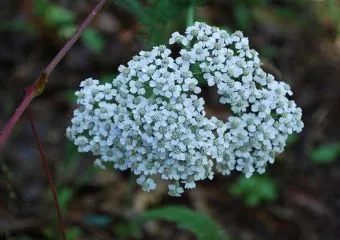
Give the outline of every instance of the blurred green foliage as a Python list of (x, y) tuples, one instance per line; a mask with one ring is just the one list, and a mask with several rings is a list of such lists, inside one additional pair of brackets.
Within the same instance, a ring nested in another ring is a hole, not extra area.
[(104, 39), (102, 37), (99, 33), (99, 32), (92, 28), (87, 28), (83, 33), (81, 38), (84, 43), (88, 48), (94, 52), (100, 52), (104, 49), (105, 43)]
[(316, 0), (318, 17), (322, 19), (327, 23), (329, 23), (333, 25), (338, 35), (340, 34), (340, 2), (337, 0), (325, 0), (321, 1), (317, 1)]
[(66, 230), (66, 239), (73, 240), (80, 239), (80, 236), (81, 238), (83, 232), (81, 228), (77, 227), (71, 227), (67, 229)]
[(36, 30), (33, 24), (19, 20), (14, 20), (16, 21), (0, 21), (0, 32), (3, 31), (11, 30), (12, 31), (25, 31), (31, 34), (35, 34), (36, 32)]
[(298, 140), (298, 135), (296, 134), (290, 134), (288, 137), (286, 144), (287, 142), (287, 146), (291, 145), (297, 142)]
[[(61, 173), (68, 175), (69, 175), (72, 173), (67, 171), (71, 171), (78, 166), (77, 165), (77, 164), (81, 157), (80, 153), (77, 151), (77, 147), (71, 142), (70, 141), (66, 141), (65, 146), (65, 158), (62, 165)], [(74, 96), (74, 91), (73, 94)], [(72, 100), (74, 99), (69, 99)]]
[(108, 73), (106, 74), (102, 74), (102, 75), (99, 79), (100, 83), (111, 83), (113, 80), (114, 79), (116, 78), (117, 74), (114, 74)]
[(4, 238), (7, 240), (32, 240), (32, 238), (27, 236), (16, 236), (14, 237), (10, 237)]
[[(34, 11), (35, 15), (41, 17), (46, 25), (50, 27), (54, 27), (57, 31), (59, 37), (66, 39), (71, 37), (75, 33), (77, 29), (76, 21), (77, 17), (76, 13), (73, 12), (59, 5), (52, 3), (47, 0), (34, 0)], [(82, 42), (92, 51), (96, 53), (100, 52), (104, 49), (105, 43), (104, 38), (97, 31), (90, 27), (87, 27), (84, 31), (81, 37)]]
[(60, 209), (62, 214), (65, 214), (67, 211), (70, 201), (71, 201), (74, 194), (74, 190), (72, 188), (64, 187), (60, 188), (62, 189), (58, 189), (58, 196)]
[[(254, 26), (259, 26), (263, 23), (279, 27), (283, 26), (288, 27), (293, 25), (297, 26), (301, 24), (310, 24), (312, 18), (317, 22), (326, 24), (334, 28), (339, 35), (340, 31), (340, 1), (336, 0), (326, 0), (310, 1), (306, 0), (284, 1), (262, 0), (240, 0), (238, 1), (234, 1), (233, 8), (234, 19), (236, 24), (236, 28), (242, 30), (250, 30), (254, 29)], [(316, 27), (313, 31), (320, 31)]]
[[(77, 28), (77, 14), (65, 8), (59, 4), (53, 3), (48, 0), (34, 0), (33, 9), (33, 14), (41, 19), (43, 24), (48, 28), (52, 28), (56, 30), (58, 37), (64, 40), (68, 39), (76, 32)], [(105, 41), (103, 37), (99, 32), (92, 28), (88, 26), (84, 31), (81, 37), (81, 40), (85, 45), (88, 49), (95, 53), (100, 53), (104, 49), (105, 45)], [(37, 34), (37, 26), (30, 22), (26, 22), (21, 20), (14, 20), (12, 21), (4, 21), (0, 23), (0, 31), (10, 30), (19, 31), (25, 31), (33, 34)]]
[[(81, 160), (82, 155), (78, 152), (77, 147), (70, 141), (66, 141), (65, 145), (65, 157), (64, 159), (59, 166), (59, 170), (58, 175), (61, 179), (61, 182), (65, 182), (67, 184), (71, 181), (73, 185), (73, 189), (87, 183), (91, 182), (93, 178), (99, 169), (97, 168), (92, 167), (84, 168), (80, 174), (76, 175), (74, 174), (79, 171), (80, 166), (82, 165)], [(74, 182), (74, 178), (76, 178), (76, 181)]]
[(284, 1), (279, 4), (275, 3), (275, 1), (265, 0), (240, 0), (235, 2), (233, 10), (236, 27), (242, 30), (246, 30), (250, 29), (257, 24), (267, 20), (275, 21), (277, 23), (283, 20), (289, 20), (289, 22), (293, 21), (297, 24), (301, 21), (299, 12), (299, 8), (306, 7), (307, 1), (305, 0), (299, 0), (286, 2)]
[(324, 144), (316, 148), (312, 151), (310, 155), (312, 162), (316, 163), (317, 164), (326, 164), (334, 161), (338, 158), (340, 157), (340, 142), (335, 142), (337, 143)]
[(230, 192), (232, 196), (240, 198), (246, 205), (250, 207), (254, 207), (258, 206), (262, 203), (267, 202), (272, 202), (276, 200), (278, 196), (278, 191), (277, 186), (271, 178), (267, 175), (255, 175), (248, 179), (243, 176), (239, 177), (237, 181), (233, 183), (230, 189)]
[(35, 13), (43, 17), (48, 25), (59, 27), (60, 26), (67, 25), (74, 22), (76, 19), (76, 15), (71, 11), (61, 6), (48, 3), (48, 2), (41, 0), (36, 0), (35, 7)]
[[(70, 226), (72, 227), (68, 227), (65, 229), (65, 233), (66, 239), (70, 240), (74, 240), (78, 239), (82, 236), (83, 232), (81, 228), (74, 226)], [(51, 240), (54, 239), (61, 239), (59, 230), (51, 227), (46, 227), (43, 231), (44, 235), (46, 238)]]
[[(286, 32), (291, 31), (292, 28), (296, 28), (304, 24), (310, 25), (311, 21), (311, 18), (316, 18), (314, 13), (316, 9), (314, 5), (316, 1), (301, 0), (289, 1), (258, 0), (239, 0), (237, 1), (233, 1), (233, 11), (232, 9), (234, 24), (235, 22), (234, 30), (239, 30), (247, 32), (249, 35), (263, 26), (274, 28), (279, 31)], [(277, 57), (278, 52), (275, 46), (271, 45), (272, 46), (262, 46), (259, 50), (261, 57), (269, 59)], [(321, 19), (316, 19), (314, 20), (318, 21)], [(315, 28), (313, 31), (317, 31)], [(339, 19), (340, 14), (338, 14)]]
[(189, 22), (193, 21), (187, 17), (194, 18), (193, 13), (194, 8), (202, 4), (206, 0), (147, 0), (145, 4), (143, 4), (138, 0), (114, 0), (115, 3), (120, 6), (125, 8), (132, 13), (133, 13), (137, 20), (142, 25), (142, 38), (145, 45), (150, 47), (161, 44), (165, 44), (173, 31), (183, 28)]
[[(69, 213), (70, 203), (74, 198), (75, 194), (80, 186), (87, 183), (92, 181), (93, 177), (98, 169), (91, 167), (83, 169), (83, 173), (75, 174), (79, 169), (79, 164), (81, 164), (81, 156), (76, 147), (70, 141), (66, 141), (65, 152), (65, 157), (58, 168), (58, 182), (57, 189), (59, 205), (62, 215), (65, 216)], [(51, 224), (42, 230), (47, 239), (59, 239), (55, 236), (60, 236), (60, 230), (56, 227), (59, 224), (55, 220), (53, 225)], [(82, 229), (76, 226), (68, 226), (66, 229), (66, 239), (78, 239), (83, 233)], [(96, 216), (92, 216), (84, 218), (84, 222), (91, 224), (96, 224), (103, 221)], [(49, 196), (49, 202), (52, 202), (52, 196), (50, 192), (48, 192)], [(73, 180), (77, 180), (74, 183)], [(53, 208), (52, 211), (56, 211)]]
[(202, 213), (182, 206), (167, 206), (165, 207), (152, 209), (143, 213), (139, 216), (131, 221), (128, 226), (120, 226), (120, 231), (121, 239), (124, 239), (125, 237), (138, 236), (136, 233), (142, 224), (148, 221), (157, 220), (161, 220), (174, 222), (180, 227), (184, 229), (192, 231), (194, 233), (198, 240), (226, 240), (228, 239), (223, 230), (214, 220)]

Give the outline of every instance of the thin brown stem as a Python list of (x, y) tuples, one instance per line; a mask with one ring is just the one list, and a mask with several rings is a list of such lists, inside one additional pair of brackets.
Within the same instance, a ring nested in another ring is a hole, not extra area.
[(60, 208), (58, 200), (56, 188), (54, 184), (52, 179), (52, 175), (49, 168), (47, 159), (46, 158), (41, 141), (40, 140), (38, 133), (35, 127), (31, 112), (29, 108), (27, 108), (27, 112), (32, 129), (33, 133), (40, 155), (43, 167), (48, 180), (48, 183), (53, 196), (54, 204), (56, 209), (58, 222), (59, 224), (60, 231), (62, 235), (63, 240), (66, 240), (65, 230), (63, 222)]
[(82, 33), (105, 4), (106, 0), (100, 0), (97, 4), (91, 11), (88, 15), (86, 19), (82, 22), (75, 34), (69, 39), (47, 66), (41, 73), (39, 77), (35, 80), (36, 81), (25, 89), (25, 95), (18, 107), (13, 114), (7, 123), (4, 128), (0, 133), (0, 151), (2, 150), (8, 138), (17, 122), (20, 118), (25, 110), (33, 99), (44, 91), (48, 78), (50, 74), (55, 68), (58, 64), (69, 51), (74, 44), (79, 38)]
[(95, 7), (91, 11), (87, 17), (81, 24), (78, 29), (74, 34), (64, 46), (53, 59), (48, 65), (45, 70), (48, 76), (53, 70), (56, 66), (71, 48), (77, 40), (78, 40), (82, 33), (86, 28), (92, 21), (93, 19), (101, 9), (105, 3), (107, 1), (105, 0), (100, 0)]

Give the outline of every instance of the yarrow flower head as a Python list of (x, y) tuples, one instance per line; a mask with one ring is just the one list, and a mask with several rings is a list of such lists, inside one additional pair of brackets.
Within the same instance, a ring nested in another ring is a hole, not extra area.
[[(239, 31), (230, 35), (225, 31), (197, 21), (193, 26), (188, 27), (183, 35), (175, 31), (169, 41), (170, 45), (177, 44), (183, 47), (177, 58), (171, 57), (172, 51), (164, 45), (155, 47), (150, 51), (142, 51), (124, 66), (119, 67), (119, 75), (110, 83), (100, 84), (98, 80), (90, 78), (80, 83), (80, 90), (76, 92), (78, 108), (74, 112), (71, 124), (67, 129), (67, 137), (72, 140), (80, 152), (90, 152), (97, 157), (95, 163), (101, 167), (110, 165), (119, 170), (130, 169), (137, 177), (137, 183), (146, 191), (154, 190), (160, 178), (168, 182), (169, 194), (173, 196), (180, 196), (186, 189), (195, 188), (196, 182), (207, 178), (212, 179), (215, 170), (226, 176), (234, 170), (242, 172), (249, 178), (255, 173), (264, 173), (267, 165), (274, 162), (275, 155), (283, 151), (288, 135), (303, 130), (302, 110), (289, 97), (293, 94), (288, 84), (276, 81), (272, 75), (264, 72), (261, 68), (258, 53), (250, 48), (248, 39)], [(224, 121), (206, 115), (203, 98), (197, 96), (201, 91), (197, 78), (197, 72), (209, 85), (217, 87), (221, 103), (229, 105), (233, 113)]]

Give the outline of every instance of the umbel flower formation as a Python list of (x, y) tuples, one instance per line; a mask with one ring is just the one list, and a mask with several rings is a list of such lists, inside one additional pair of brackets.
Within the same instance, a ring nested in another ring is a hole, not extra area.
[[(124, 66), (119, 67), (119, 75), (110, 83), (100, 84), (98, 80), (89, 78), (81, 82), (80, 90), (76, 92), (78, 108), (74, 112), (71, 124), (67, 129), (67, 137), (73, 141), (80, 152), (90, 152), (97, 157), (95, 162), (99, 167), (112, 166), (120, 171), (130, 169), (137, 177), (137, 182), (146, 192), (156, 188), (156, 182), (160, 179), (167, 181), (170, 196), (180, 196), (186, 188), (195, 188), (196, 182), (207, 178), (212, 179), (215, 171), (228, 176), (234, 169), (243, 173), (250, 178), (255, 172), (263, 174), (267, 165), (274, 162), (275, 155), (283, 151), (288, 135), (303, 130), (302, 110), (288, 97), (292, 95), (289, 85), (275, 80), (272, 74), (265, 73), (261, 68), (257, 51), (250, 49), (248, 39), (239, 31), (230, 35), (225, 31), (197, 21), (193, 26), (189, 26), (183, 36), (176, 31), (169, 40), (170, 45), (176, 44), (182, 47), (177, 58), (173, 58), (171, 50), (163, 45), (154, 47), (151, 51), (142, 51)], [(208, 85), (217, 87), (220, 102), (229, 106), (233, 113), (224, 121), (206, 115), (203, 98), (198, 96), (201, 90), (197, 79), (203, 79)]]

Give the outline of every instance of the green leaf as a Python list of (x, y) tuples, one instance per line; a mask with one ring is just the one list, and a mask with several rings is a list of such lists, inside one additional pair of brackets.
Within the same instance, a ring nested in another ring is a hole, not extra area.
[(228, 239), (224, 233), (223, 229), (213, 220), (207, 216), (199, 212), (180, 206), (168, 206), (163, 208), (153, 209), (144, 213), (144, 214), (132, 221), (131, 225), (132, 229), (135, 229), (143, 223), (147, 221), (154, 220), (164, 220), (174, 222), (178, 224), (182, 228), (192, 231), (196, 235), (198, 240), (224, 240)]
[(82, 36), (82, 40), (87, 47), (91, 50), (97, 53), (103, 50), (105, 43), (103, 38), (98, 32), (91, 28), (87, 28), (83, 33)]
[(73, 24), (75, 20), (76, 17), (74, 13), (60, 6), (56, 5), (49, 5), (47, 9), (45, 14), (45, 18), (47, 23), (54, 26), (58, 26), (66, 24)]
[(78, 227), (70, 227), (72, 228), (67, 228), (66, 233), (66, 238), (70, 240), (74, 240), (79, 238), (82, 234), (82, 229)]
[(340, 142), (336, 142), (338, 143), (326, 144), (322, 145), (311, 152), (311, 159), (313, 162), (322, 164), (323, 163), (329, 163), (337, 159), (340, 155)]
[(117, 237), (117, 239), (123, 240), (128, 239), (141, 239), (141, 237), (140, 232), (136, 231), (136, 226), (130, 226), (129, 223), (123, 223), (117, 222), (119, 223), (115, 223), (115, 227), (114, 230)]
[(48, 4), (46, 0), (34, 0), (33, 9), (34, 14), (35, 14), (39, 16), (43, 16), (45, 12), (48, 7)]
[(247, 8), (248, 7), (244, 4), (240, 4), (242, 3), (238, 4), (237, 4), (234, 10), (234, 14), (237, 25), (242, 29), (246, 29), (249, 27), (251, 18), (251, 10)]
[(53, 230), (51, 227), (47, 227), (42, 230), (42, 231), (44, 235), (47, 239), (52, 239), (53, 235), (54, 235)]
[[(134, 14), (137, 20), (142, 26), (141, 31), (143, 35), (143, 39), (145, 40), (144, 44), (150, 47), (161, 44), (165, 44), (170, 35), (174, 30), (179, 28), (185, 26), (186, 17), (188, 8), (191, 7), (191, 16), (197, 6), (201, 5), (205, 0), (189, 0), (185, 1), (181, 0), (148, 0), (144, 1), (134, 0), (114, 0), (115, 3), (120, 6), (125, 8)], [(188, 18), (192, 19), (191, 17)]]
[(298, 15), (299, 16), (297, 11), (295, 11), (291, 9), (280, 7), (276, 7), (274, 10), (274, 11), (276, 15), (285, 19), (297, 19)]
[[(77, 168), (77, 165), (79, 162), (80, 157), (81, 159), (81, 155), (78, 151), (76, 146), (70, 141), (66, 141), (66, 143), (65, 160), (61, 163), (63, 163), (63, 168), (62, 170), (68, 174), (73, 174), (74, 169)], [(72, 98), (74, 95), (74, 91), (72, 94)], [(75, 101), (76, 100), (72, 101), (75, 102)], [(70, 95), (71, 97), (71, 94)], [(70, 100), (71, 102), (71, 99)]]
[(259, 205), (263, 202), (276, 201), (278, 194), (277, 186), (269, 176), (264, 175), (260, 176), (256, 175), (248, 179), (242, 176), (231, 186), (230, 191), (231, 195), (241, 198), (244, 203), (250, 207), (254, 207)]
[[(65, 90), (63, 94), (64, 96), (64, 98), (67, 102), (72, 103), (76, 102), (77, 98), (75, 95), (74, 90)], [(73, 143), (72, 144), (73, 146)]]
[(31, 34), (35, 34), (37, 29), (36, 28), (32, 23), (27, 22), (19, 20), (14, 20), (12, 21), (1, 21), (0, 24), (0, 32), (3, 31), (23, 31)]
[(63, 187), (65, 188), (61, 188), (58, 192), (58, 196), (60, 205), (60, 209), (62, 213), (65, 213), (67, 211), (68, 205), (73, 196), (74, 192), (72, 188), (71, 188)]
[(277, 56), (278, 52), (277, 48), (273, 46), (265, 46), (259, 51), (261, 52), (261, 56), (264, 58), (270, 59), (276, 56)]
[(58, 35), (63, 38), (67, 39), (69, 38), (75, 33), (77, 29), (76, 25), (70, 24), (63, 26), (58, 30)]
[(27, 236), (16, 236), (14, 237), (10, 237), (4, 239), (11, 240), (32, 240), (32, 238)]
[(261, 199), (256, 195), (249, 195), (245, 200), (246, 205), (253, 207), (254, 207), (258, 206), (261, 202)]
[(298, 135), (296, 134), (292, 134), (290, 135), (289, 135), (287, 139), (286, 144), (288, 146), (292, 145), (298, 141)]
[(115, 74), (103, 74), (99, 79), (100, 83), (112, 83), (114, 79), (115, 79), (117, 75)]

